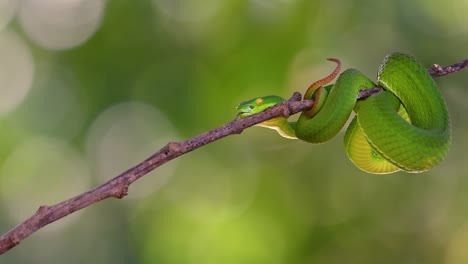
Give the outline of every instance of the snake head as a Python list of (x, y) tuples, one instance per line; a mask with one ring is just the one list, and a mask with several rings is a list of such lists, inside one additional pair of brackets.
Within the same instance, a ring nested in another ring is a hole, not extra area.
[(266, 96), (262, 97), (258, 97), (247, 101), (242, 102), (238, 105), (236, 109), (237, 111), (236, 119), (239, 118), (244, 118), (261, 112), (268, 108), (273, 106), (284, 101), (284, 99), (278, 96)]

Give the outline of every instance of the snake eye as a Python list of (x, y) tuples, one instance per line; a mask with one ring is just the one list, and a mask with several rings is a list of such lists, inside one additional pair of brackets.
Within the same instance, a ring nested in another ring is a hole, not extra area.
[(251, 109), (254, 109), (254, 105), (249, 105), (250, 110)]
[(263, 105), (263, 99), (262, 98), (258, 98), (255, 102), (257, 106), (259, 106)]

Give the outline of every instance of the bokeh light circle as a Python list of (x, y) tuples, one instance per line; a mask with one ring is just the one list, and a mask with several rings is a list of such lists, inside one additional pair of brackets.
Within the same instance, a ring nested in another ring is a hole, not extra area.
[(78, 96), (82, 84), (76, 76), (65, 66), (61, 64), (43, 63), (36, 64), (35, 77), (33, 88), (24, 101), (21, 107), (15, 112), (15, 116), (20, 123), (32, 133), (44, 133), (56, 135), (66, 138), (71, 138), (76, 136), (81, 130), (84, 123), (84, 119), (85, 111), (84, 107), (80, 102)]
[(273, 219), (256, 215), (251, 217), (237, 218), (233, 221), (227, 221), (221, 224), (208, 226), (192, 237), (189, 253), (188, 263), (202, 263), (206, 264), (225, 263), (268, 263), (272, 264), (279, 263), (285, 263), (286, 239), (284, 232), (284, 228)]
[[(63, 141), (53, 138), (37, 136), (26, 139), (16, 146), (16, 147), (5, 160), (0, 171), (0, 197), (10, 217), (17, 222), (22, 221), (31, 215), (42, 205), (50, 205), (58, 203), (68, 198), (73, 194), (86, 191), (89, 187), (90, 174), (87, 165), (79, 153), (74, 149)], [(52, 229), (63, 227), (65, 223), (71, 223), (69, 221), (60, 221), (61, 224), (54, 224)], [(67, 219), (76, 219), (75, 216)]]
[(25, 0), (22, 4), (19, 11), (19, 19), (24, 31), (28, 36), (32, 40), (43, 48), (57, 50), (73, 48), (81, 44), (90, 38), (97, 30), (101, 24), (101, 20), (105, 6), (105, 0)]
[(0, 30), (4, 28), (5, 26), (9, 24), (9, 23), (16, 13), (19, 2), (19, 0), (1, 0), (0, 3)]
[(23, 100), (31, 89), (35, 68), (31, 52), (22, 39), (15, 33), (8, 31), (0, 32), (0, 82), (0, 115), (8, 113), (17, 107)]
[(205, 1), (202, 5), (199, 1), (189, 0), (153, 0), (154, 5), (167, 17), (179, 21), (196, 21), (209, 19), (216, 15), (216, 14), (222, 5), (222, 1), (212, 0)]
[[(94, 172), (101, 182), (116, 176), (145, 159), (169, 142), (178, 140), (176, 133), (167, 118), (161, 112), (149, 105), (139, 102), (127, 102), (112, 106), (101, 113), (94, 122), (90, 128), (87, 140), (87, 151), (89, 160), (93, 163)], [(130, 198), (140, 197), (153, 192), (163, 185), (172, 174), (175, 168), (176, 161), (173, 161), (157, 169), (157, 175), (148, 176), (144, 179), (133, 184)]]

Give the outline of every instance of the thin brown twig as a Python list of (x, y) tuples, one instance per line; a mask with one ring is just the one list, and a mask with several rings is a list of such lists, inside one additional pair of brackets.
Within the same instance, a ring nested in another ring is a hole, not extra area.
[(438, 77), (442, 76), (459, 71), (463, 69), (468, 68), (468, 59), (467, 59), (457, 63), (444, 67), (442, 67), (438, 64), (433, 64), (428, 70), (429, 73), (434, 77)]
[[(296, 92), (287, 100), (258, 114), (241, 119), (236, 120), (187, 140), (181, 142), (169, 143), (161, 149), (140, 163), (105, 183), (93, 189), (57, 204), (49, 206), (43, 205), (29, 218), (0, 237), (0, 255), (8, 251), (17, 245), (23, 240), (41, 228), (79, 210), (102, 200), (112, 197), (120, 199), (127, 195), (129, 186), (141, 177), (158, 167), (169, 161), (212, 142), (233, 134), (240, 134), (244, 129), (272, 118), (282, 116), (287, 117), (311, 108), (313, 104), (312, 100), (301, 100), (301, 95)], [(435, 64), (428, 69), (429, 73), (434, 77), (438, 77), (461, 70), (468, 67), (468, 60), (445, 67), (441, 67)], [(381, 88), (377, 87), (376, 88), (362, 92), (358, 95), (358, 99), (364, 98), (381, 91)]]

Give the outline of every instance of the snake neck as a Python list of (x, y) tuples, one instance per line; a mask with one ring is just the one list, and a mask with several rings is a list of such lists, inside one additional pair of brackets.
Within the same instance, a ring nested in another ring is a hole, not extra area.
[(279, 118), (274, 118), (261, 123), (256, 125), (258, 126), (267, 128), (272, 129), (277, 131), (279, 135), (285, 138), (292, 139), (297, 139), (295, 131), (295, 127), (296, 123), (294, 122), (295, 123), (288, 122), (287, 118), (281, 117), (277, 117)]

